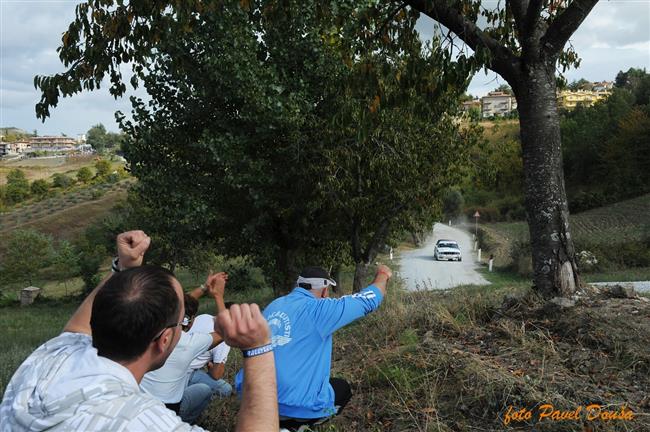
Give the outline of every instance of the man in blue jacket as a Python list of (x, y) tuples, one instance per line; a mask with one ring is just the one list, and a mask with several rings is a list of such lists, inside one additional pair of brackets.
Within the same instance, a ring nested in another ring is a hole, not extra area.
[[(335, 289), (336, 283), (323, 268), (315, 267), (305, 268), (301, 273), (292, 292), (273, 301), (263, 312), (271, 330), (277, 377), (279, 410), (281, 427), (297, 431), (301, 426), (320, 423), (339, 413), (351, 398), (351, 387), (344, 379), (330, 378), (332, 346), (332, 336), (335, 331), (377, 309), (385, 296), (388, 281), (393, 275), (387, 266), (379, 265), (373, 283), (358, 293), (337, 298), (329, 298), (329, 288)], [(241, 370), (235, 379), (238, 392), (243, 378)]]

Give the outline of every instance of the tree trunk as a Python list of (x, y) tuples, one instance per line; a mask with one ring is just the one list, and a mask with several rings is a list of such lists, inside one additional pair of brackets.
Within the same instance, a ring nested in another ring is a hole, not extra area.
[(546, 66), (542, 64), (530, 65), (514, 86), (518, 104), (526, 196), (526, 208), (531, 242), (535, 290), (545, 297), (570, 296), (580, 284), (575, 258), (574, 246), (569, 227), (569, 214), (564, 181), (559, 120), (556, 98), (555, 63)]
[(274, 285), (274, 296), (280, 296), (286, 294), (292, 289), (295, 282), (295, 276), (300, 270), (295, 269), (295, 251), (288, 248), (280, 248), (277, 258), (278, 273), (277, 281)]
[(363, 288), (366, 281), (367, 276), (369, 267), (369, 263), (365, 262), (357, 262), (355, 265), (355, 270), (353, 284), (353, 292), (359, 292)]

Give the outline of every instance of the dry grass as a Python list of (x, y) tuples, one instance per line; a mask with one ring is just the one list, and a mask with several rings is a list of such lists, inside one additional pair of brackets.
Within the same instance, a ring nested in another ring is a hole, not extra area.
[(0, 185), (6, 184), (6, 177), (9, 171), (17, 168), (23, 170), (28, 180), (33, 181), (39, 179), (49, 179), (53, 174), (60, 173), (73, 173), (85, 166), (92, 168), (95, 162), (95, 156), (84, 156), (71, 158), (62, 157), (58, 158), (42, 158), (26, 159), (18, 161), (4, 162), (0, 162)]
[[(522, 289), (515, 290), (518, 301), (503, 301), (503, 295), (512, 289), (503, 287), (494, 289), (468, 287), (445, 292), (392, 292), (380, 310), (335, 335), (332, 374), (346, 379), (352, 384), (354, 396), (345, 411), (333, 421), (316, 429), (320, 431), (497, 431), (507, 429), (503, 422), (507, 407), (537, 409), (541, 403), (552, 403), (557, 409), (571, 409), (594, 402), (620, 407), (624, 403), (638, 415), (634, 421), (592, 421), (538, 422), (538, 418), (510, 425), (516, 430), (557, 431), (595, 430), (602, 431), (650, 431), (650, 351), (650, 304), (634, 299), (589, 300), (572, 309), (561, 311), (548, 307), (538, 298)], [(232, 430), (238, 401), (234, 398), (213, 403), (200, 424), (214, 431)], [(237, 359), (229, 364), (229, 378), (241, 364)]]

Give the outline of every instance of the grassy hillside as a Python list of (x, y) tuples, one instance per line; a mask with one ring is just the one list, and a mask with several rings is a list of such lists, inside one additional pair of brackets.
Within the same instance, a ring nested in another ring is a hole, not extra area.
[(49, 234), (58, 239), (72, 239), (93, 222), (109, 212), (116, 202), (125, 197), (131, 181), (126, 180), (113, 184), (106, 183), (80, 189), (62, 195), (19, 207), (5, 213), (0, 213), (0, 236), (8, 235), (12, 230), (20, 228), (31, 228)]
[(94, 171), (93, 167), (95, 162), (96, 156), (80, 156), (78, 157), (70, 157), (42, 158), (26, 159), (14, 161), (8, 161), (0, 162), (0, 185), (6, 184), (6, 177), (9, 171), (13, 169), (20, 169), (25, 172), (26, 177), (30, 182), (39, 179), (49, 179), (52, 175), (57, 173), (73, 175), (82, 167), (89, 167)]
[[(491, 274), (493, 285), (489, 287), (465, 287), (446, 292), (426, 292), (406, 293), (392, 283), (387, 299), (377, 312), (335, 334), (331, 375), (348, 379), (353, 389), (353, 399), (340, 417), (314, 430), (320, 431), (473, 431), (527, 430), (546, 431), (647, 431), (650, 400), (650, 303), (637, 299), (586, 298), (574, 308), (563, 310), (551, 307), (527, 292), (526, 283), (506, 275)], [(6, 330), (0, 344), (0, 393), (15, 369), (34, 348), (60, 331), (77, 303), (44, 302), (29, 308), (0, 308), (0, 325)], [(509, 408), (537, 410), (542, 403), (550, 403), (557, 409), (572, 410), (590, 403), (605, 404), (610, 411), (625, 405), (636, 414), (633, 420), (603, 421), (540, 421), (537, 415), (526, 421), (503, 425)], [(212, 431), (232, 431), (239, 403), (235, 396), (226, 400), (213, 400), (198, 424)], [(263, 305), (271, 301), (270, 292), (227, 294), (234, 301), (255, 301)], [(225, 377), (230, 382), (241, 365), (241, 356), (237, 350), (231, 350)], [(210, 311), (213, 306), (204, 300), (200, 311)]]
[[(628, 240), (638, 240), (645, 234), (645, 230), (650, 226), (650, 193), (636, 198), (620, 202), (607, 206), (572, 215), (570, 219), (572, 234), (577, 242), (602, 243), (606, 244), (617, 243)], [(519, 239), (527, 240), (529, 235), (527, 223), (523, 222), (513, 222), (511, 223), (500, 223), (488, 224), (488, 228), (496, 231), (511, 241)]]
[[(616, 262), (616, 250), (620, 252), (621, 261), (617, 264), (625, 264), (625, 255), (642, 258), (641, 255), (648, 252), (641, 242), (650, 235), (650, 193), (636, 198), (623, 201), (607, 206), (587, 211), (570, 216), (571, 230), (577, 248), (591, 250), (601, 257)], [(482, 234), (483, 248), (488, 252), (484, 255), (495, 254), (495, 263), (499, 266), (510, 266), (512, 259), (513, 247), (518, 248), (517, 244), (526, 244), (529, 240), (528, 225), (524, 222), (481, 224), (480, 228)], [(648, 270), (641, 272), (650, 278)], [(601, 270), (616, 270), (613, 268), (602, 268)], [(639, 267), (639, 263), (630, 266)], [(641, 263), (640, 266), (648, 266)]]

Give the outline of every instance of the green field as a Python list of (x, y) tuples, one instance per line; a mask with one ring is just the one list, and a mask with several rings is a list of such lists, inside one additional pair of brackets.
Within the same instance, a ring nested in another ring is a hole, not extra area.
[[(620, 202), (607, 206), (587, 211), (570, 216), (571, 231), (576, 243), (603, 244), (620, 243), (627, 240), (640, 240), (644, 235), (648, 235), (648, 229), (650, 225), (650, 193), (636, 198)], [(486, 224), (487, 228), (495, 230), (511, 241), (520, 240), (528, 240), (529, 235), (527, 223), (523, 222), (500, 223)]]
[(0, 161), (0, 185), (5, 184), (7, 173), (13, 169), (20, 169), (25, 172), (26, 177), (30, 181), (38, 179), (47, 179), (56, 173), (72, 175), (78, 170), (83, 167), (89, 167), (94, 172), (94, 164), (96, 160), (96, 156), (85, 156), (71, 157), (61, 156), (63, 157), (43, 158), (33, 158), (11, 161)]

